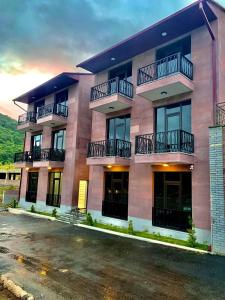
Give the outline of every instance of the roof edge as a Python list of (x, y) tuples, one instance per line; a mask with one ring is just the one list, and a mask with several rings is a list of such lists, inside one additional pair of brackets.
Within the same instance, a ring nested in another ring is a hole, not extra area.
[[(110, 47), (87, 59), (75, 66), (78, 67), (82, 67), (82, 65), (87, 63), (92, 60), (108, 52), (132, 39), (146, 32), (147, 31), (152, 29), (165, 22), (166, 21), (171, 19), (177, 15), (181, 13), (202, 2), (202, 0), (198, 0), (187, 6), (168, 16), (151, 25), (140, 31), (132, 35), (125, 39), (124, 39)], [(209, 0), (209, 1), (213, 1), (214, 2), (213, 0)]]

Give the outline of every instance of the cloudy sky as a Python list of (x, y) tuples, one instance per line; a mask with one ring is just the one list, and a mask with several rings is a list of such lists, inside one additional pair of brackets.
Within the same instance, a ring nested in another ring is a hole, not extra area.
[[(10, 102), (14, 98), (63, 71), (74, 71), (75, 65), (100, 51), (129, 36), (193, 2), (193, 0), (63, 0), (0, 0), (0, 112), (16, 118), (20, 111)], [(225, 5), (225, 0), (219, 0), (221, 4)]]

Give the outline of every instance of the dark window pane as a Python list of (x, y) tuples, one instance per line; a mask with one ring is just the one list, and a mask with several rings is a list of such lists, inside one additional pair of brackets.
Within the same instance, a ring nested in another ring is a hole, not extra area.
[(165, 176), (166, 181), (180, 181), (180, 173), (178, 172), (167, 172), (166, 171)]
[(164, 206), (164, 173), (162, 172), (155, 172), (154, 175), (154, 188), (155, 202), (154, 206), (159, 208), (163, 208)]
[(186, 104), (188, 105), (183, 105), (182, 108), (182, 128), (183, 130), (188, 132), (191, 133), (191, 104)]

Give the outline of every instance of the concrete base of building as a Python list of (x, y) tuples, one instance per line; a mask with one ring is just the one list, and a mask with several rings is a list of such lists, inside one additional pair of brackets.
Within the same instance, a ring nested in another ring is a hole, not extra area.
[[(186, 240), (188, 239), (188, 234), (185, 232), (158, 227), (152, 225), (152, 220), (150, 220), (129, 216), (128, 217), (128, 221), (118, 219), (114, 218), (108, 217), (103, 216), (101, 211), (93, 210), (88, 210), (88, 211), (92, 216), (92, 218), (103, 223), (115, 225), (115, 226), (128, 227), (128, 222), (131, 220), (133, 223), (134, 230), (141, 231), (145, 231), (145, 230), (151, 233), (155, 233), (164, 236), (172, 237), (177, 239)], [(209, 230), (202, 229), (198, 228), (196, 228), (196, 233), (197, 241), (200, 243), (204, 243), (211, 244), (211, 234)]]
[(51, 213), (55, 207), (56, 211), (61, 214), (68, 213), (71, 211), (72, 207), (72, 206), (65, 205), (61, 204), (60, 207), (47, 206), (45, 201), (38, 201), (35, 203), (33, 203), (25, 201), (25, 198), (20, 198), (19, 205), (21, 207), (27, 210), (30, 210), (32, 205), (34, 205), (35, 209), (38, 211)]

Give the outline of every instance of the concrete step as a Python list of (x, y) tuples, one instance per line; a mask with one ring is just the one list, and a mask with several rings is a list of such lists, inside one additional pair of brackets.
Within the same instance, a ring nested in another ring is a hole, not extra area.
[(80, 223), (86, 219), (86, 215), (84, 214), (78, 213), (80, 214), (66, 213), (64, 214), (63, 214), (57, 217), (57, 220), (63, 222), (67, 223), (76, 224)]

